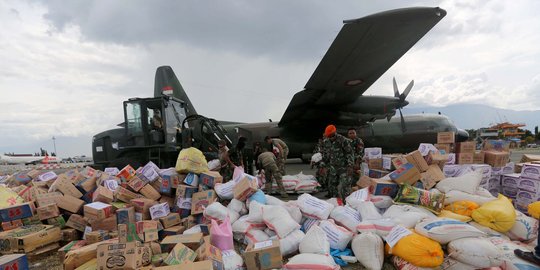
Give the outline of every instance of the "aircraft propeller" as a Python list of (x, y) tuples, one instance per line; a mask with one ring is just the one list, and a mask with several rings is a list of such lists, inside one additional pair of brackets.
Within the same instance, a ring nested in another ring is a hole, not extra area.
[[(397, 98), (399, 98), (399, 102), (396, 107), (399, 111), (401, 120), (402, 133), (406, 131), (406, 128), (405, 123), (401, 109), (410, 103), (406, 100), (406, 98), (410, 92), (414, 84), (414, 80), (411, 81), (407, 86), (404, 91), (400, 95), (397, 85), (396, 81), (394, 76), (393, 80), (393, 84), (394, 96)], [(390, 120), (388, 117), (388, 121)]]

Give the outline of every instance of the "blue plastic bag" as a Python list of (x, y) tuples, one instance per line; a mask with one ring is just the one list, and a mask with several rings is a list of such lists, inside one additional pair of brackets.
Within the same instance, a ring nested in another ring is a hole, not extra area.
[(259, 190), (249, 197), (249, 201), (256, 201), (261, 204), (266, 205), (267, 203), (267, 201), (265, 195), (263, 191), (259, 189)]
[(332, 249), (330, 250), (330, 254), (336, 263), (337, 264), (341, 266), (346, 266), (349, 264), (340, 258), (342, 257), (339, 257), (344, 255), (346, 256), (354, 256), (351, 249), (347, 248), (346, 249), (342, 251), (337, 249)]

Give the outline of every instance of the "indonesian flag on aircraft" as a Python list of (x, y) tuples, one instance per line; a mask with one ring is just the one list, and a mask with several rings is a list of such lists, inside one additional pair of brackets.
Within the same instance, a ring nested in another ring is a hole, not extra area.
[(165, 95), (173, 95), (173, 88), (170, 86), (166, 86), (162, 88), (162, 94)]

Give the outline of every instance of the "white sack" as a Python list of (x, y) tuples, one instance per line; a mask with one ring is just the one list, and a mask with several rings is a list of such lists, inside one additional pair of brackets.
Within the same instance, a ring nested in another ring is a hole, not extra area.
[(303, 194), (298, 197), (297, 203), (303, 215), (312, 218), (323, 220), (327, 219), (331, 212), (334, 206), (327, 202), (319, 199), (315, 197), (308, 194)]
[(330, 253), (330, 246), (328, 238), (323, 230), (317, 225), (313, 225), (309, 231), (307, 232), (305, 236), (300, 243), (299, 248), (300, 253), (309, 253), (327, 255)]
[(285, 202), (273, 196), (269, 195), (265, 195), (267, 201), (267, 205), (281, 205), (279, 206), (285, 205)]
[(252, 229), (248, 231), (245, 236), (245, 244), (256, 243), (264, 241), (269, 240), (270, 237), (263, 231), (258, 229)]
[(298, 254), (290, 259), (287, 264), (284, 265), (283, 269), (306, 269), (329, 270), (337, 270), (341, 268), (336, 264), (331, 256), (327, 255), (313, 254)]
[(497, 267), (503, 265), (503, 255), (496, 246), (487, 239), (483, 238), (464, 238), (452, 241), (448, 245), (448, 252), (449, 256), (463, 263), (479, 268)]
[(359, 212), (347, 205), (345, 206), (339, 206), (334, 208), (329, 216), (333, 219), (339, 224), (343, 226), (352, 232), (356, 232), (356, 226), (361, 222), (361, 218)]
[(359, 233), (374, 233), (380, 236), (381, 237), (386, 237), (389, 233), (397, 224), (396, 222), (391, 219), (387, 218), (382, 218), (384, 219), (374, 220), (362, 221), (356, 228)]
[(441, 192), (446, 193), (451, 191), (456, 190), (471, 194), (475, 193), (482, 179), (482, 171), (473, 171), (463, 175), (462, 176), (445, 178), (437, 183), (436, 188), (440, 190)]
[(359, 203), (364, 202), (369, 200), (370, 198), (369, 188), (363, 188), (351, 193), (349, 196), (347, 196), (345, 200), (346, 204), (347, 204), (353, 208), (357, 209), (358, 202)]
[(322, 220), (319, 226), (326, 234), (330, 244), (330, 247), (334, 249), (343, 250), (347, 247), (353, 236), (353, 233), (343, 227), (336, 225), (333, 220)]
[(492, 196), (490, 197), (486, 197), (478, 195), (473, 194), (469, 194), (461, 191), (455, 190), (453, 190), (445, 194), (445, 199), (444, 204), (447, 205), (451, 204), (458, 201), (472, 201), (476, 203), (480, 206), (487, 202), (492, 201), (496, 199), (497, 198)]
[(360, 202), (358, 203), (356, 208), (358, 211), (360, 215), (362, 220), (377, 220), (382, 218), (382, 216), (374, 205), (373, 202), (369, 201), (363, 201), (365, 202)]
[(301, 223), (303, 216), (300, 210), (300, 209), (295, 201), (288, 201), (283, 207), (285, 208), (291, 217), (296, 223), (301, 224)]
[(277, 235), (281, 238), (283, 238), (293, 231), (300, 229), (301, 226), (293, 220), (293, 219), (285, 208), (280, 206), (266, 206), (263, 210), (263, 220), (266, 225), (271, 229), (276, 232)]
[(425, 218), (429, 218), (430, 216), (424, 212), (418, 211), (413, 207), (408, 205), (394, 205), (389, 208), (386, 211), (383, 215), (383, 218), (388, 218), (392, 220), (396, 223), (401, 225), (407, 228), (413, 228), (420, 221)]
[(231, 223), (233, 223), (238, 219), (240, 215), (236, 212), (229, 209), (218, 202), (213, 202), (205, 208), (203, 214), (206, 218), (213, 219), (220, 221), (224, 221), (228, 216), (229, 218)]
[(286, 256), (294, 253), (298, 251), (300, 243), (303, 239), (305, 236), (304, 232), (303, 232), (299, 230), (295, 230), (288, 235), (284, 238), (280, 239), (280, 249), (282, 256)]
[(224, 270), (243, 270), (244, 268), (243, 266), (244, 262), (242, 257), (234, 250), (225, 250), (223, 251), (222, 252), (222, 257), (224, 266)]
[(524, 242), (538, 238), (538, 228), (539, 224), (538, 220), (531, 217), (527, 216), (520, 212), (516, 210), (516, 221), (513, 226), (506, 234), (511, 240)]
[(307, 233), (313, 225), (318, 225), (320, 224), (320, 220), (316, 219), (307, 218), (303, 223), (302, 227), (303, 227), (304, 232), (306, 232)]
[(230, 181), (226, 183), (219, 183), (215, 184), (214, 189), (216, 192), (216, 193), (220, 198), (225, 200), (229, 200), (233, 199), (234, 195), (234, 190), (233, 192), (234, 187), (236, 184), (234, 181)]
[(415, 231), (421, 235), (432, 239), (442, 244), (446, 244), (451, 241), (463, 238), (470, 237), (478, 237), (485, 236), (485, 233), (484, 233), (472, 226), (464, 222), (452, 219), (440, 218), (436, 218), (422, 221), (415, 226)]
[(249, 211), (247, 221), (256, 223), (260, 223), (263, 222), (263, 209), (266, 207), (272, 207), (270, 206), (263, 205), (256, 201), (254, 201), (250, 203), (249, 207)]
[(526, 252), (534, 252), (534, 248), (530, 249), (526, 246), (513, 242), (496, 237), (492, 237), (488, 239), (501, 251), (504, 262), (502, 269), (509, 270), (527, 270), (538, 269), (538, 266), (531, 264), (526, 261), (521, 259), (514, 254), (514, 250), (518, 249), (522, 250)]
[(233, 198), (229, 203), (227, 206), (227, 208), (233, 211), (238, 213), (242, 216), (247, 214), (248, 212), (248, 211), (244, 202), (238, 200)]
[(374, 195), (376, 196), (371, 196), (370, 200), (375, 206), (376, 207), (380, 209), (384, 209), (388, 208), (394, 204), (392, 197), (388, 196), (378, 195)]
[(368, 269), (378, 270), (382, 268), (384, 261), (384, 245), (383, 241), (380, 236), (372, 233), (363, 233), (356, 236), (352, 241), (351, 247), (354, 254), (358, 260), (362, 265)]

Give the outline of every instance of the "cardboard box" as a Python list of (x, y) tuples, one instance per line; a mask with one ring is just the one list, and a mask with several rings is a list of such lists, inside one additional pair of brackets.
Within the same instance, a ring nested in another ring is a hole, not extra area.
[(166, 217), (170, 212), (170, 208), (168, 204), (166, 203), (160, 203), (162, 204), (157, 204), (151, 207), (150, 208), (150, 215), (152, 220), (158, 219), (164, 217)]
[(164, 228), (164, 230), (160, 231), (161, 235), (160, 236), (162, 239), (168, 236), (177, 235), (181, 234), (185, 231), (185, 227), (181, 225), (176, 225), (178, 226), (167, 227), (169, 228)]
[(200, 184), (203, 184), (210, 187), (215, 187), (213, 186), (217, 183), (222, 183), (223, 181), (223, 177), (218, 173), (220, 172), (211, 171), (207, 171), (209, 172), (204, 172), (200, 174), (199, 181)]
[(378, 147), (372, 147), (370, 148), (365, 148), (364, 150), (365, 156), (369, 159), (381, 159), (382, 157), (382, 148)]
[(368, 173), (368, 176), (371, 178), (381, 178), (390, 173), (387, 171), (382, 170), (370, 169)]
[(70, 195), (64, 195), (64, 196), (57, 199), (57, 206), (72, 213), (78, 213), (81, 209), (85, 202)]
[(475, 151), (473, 158), (473, 163), (476, 164), (484, 164), (485, 157), (485, 153), (481, 151)]
[(516, 196), (516, 200), (518, 204), (525, 206), (525, 207), (532, 203), (533, 203), (539, 200), (540, 198), (539, 194), (537, 193), (524, 190), (519, 190)]
[(62, 240), (60, 241), (64, 242), (68, 242), (75, 241), (79, 239), (79, 235), (77, 230), (72, 228), (61, 229)]
[(390, 171), (390, 170), (394, 170), (395, 168), (392, 161), (398, 157), (394, 155), (383, 155), (382, 160), (382, 165), (383, 169)]
[(421, 173), (421, 177), (420, 179), (423, 185), (424, 189), (428, 190), (432, 188), (440, 181), (446, 178), (443, 173), (441, 169), (436, 165), (430, 165), (427, 171), (423, 173)]
[(104, 231), (93, 231), (85, 234), (85, 240), (90, 244), (100, 242), (104, 240), (108, 239), (108, 233), (107, 233)]
[(270, 240), (268, 241), (260, 242), (255, 244), (251, 243), (248, 245), (244, 254), (245, 263), (248, 269), (259, 269), (264, 270), (268, 269), (281, 268), (283, 265), (283, 259), (280, 250), (279, 240)]
[(135, 192), (139, 192), (140, 190), (146, 183), (138, 177), (136, 176), (134, 176), (129, 180), (128, 185), (128, 186), (132, 188)]
[(47, 219), (45, 224), (57, 226), (58, 227), (62, 229), (64, 229), (66, 226), (66, 221), (62, 215), (59, 216)]
[(490, 165), (493, 167), (504, 167), (507, 163), (509, 159), (509, 154), (510, 153), (506, 152), (485, 151), (484, 150), (485, 158), (485, 163)]
[(5, 231), (13, 230), (19, 228), (23, 226), (22, 220), (15, 220), (13, 221), (2, 222), (1, 224), (2, 230)]
[(412, 185), (417, 182), (416, 181), (420, 180), (420, 173), (416, 167), (412, 164), (410, 163), (406, 163), (399, 168), (389, 174), (390, 179), (396, 183), (400, 184), (405, 183), (407, 183)]
[(455, 142), (455, 133), (453, 132), (438, 132), (437, 137), (437, 144), (451, 144)]
[(57, 205), (55, 204), (50, 204), (48, 205), (42, 206), (37, 208), (37, 214), (40, 220), (43, 220), (56, 217), (60, 215), (60, 212)]
[(88, 219), (89, 220), (93, 220), (104, 219), (110, 217), (113, 213), (112, 205), (103, 203), (101, 202), (96, 202), (84, 205), (84, 217)]
[(79, 198), (83, 196), (83, 195), (73, 184), (70, 179), (69, 180), (67, 176), (61, 174), (54, 183), (57, 189), (61, 191), (64, 195), (70, 195), (76, 198)]
[(118, 173), (117, 177), (122, 179), (126, 181), (128, 181), (134, 176), (136, 172), (134, 168), (129, 165), (127, 165)]
[(128, 203), (133, 199), (140, 198), (144, 197), (143, 196), (130, 191), (122, 187), (120, 185), (116, 191), (116, 195), (117, 199), (122, 201)]
[[(97, 247), (102, 244), (109, 243), (117, 243), (117, 239), (113, 240), (106, 240), (102, 242), (86, 245), (85, 247), (86, 241), (78, 241), (85, 244), (78, 245), (78, 243), (71, 247), (67, 245), (66, 246), (65, 256), (62, 257), (64, 264), (64, 270), (72, 270), (97, 257)], [(62, 248), (58, 251), (60, 252)], [(76, 246), (80, 246), (76, 248)]]
[(383, 168), (383, 160), (382, 158), (379, 158), (375, 159), (368, 159), (368, 165), (369, 169), (382, 170)]
[(164, 261), (167, 265), (175, 265), (182, 264), (186, 262), (194, 262), (196, 258), (197, 254), (186, 246), (180, 243), (179, 243), (175, 245), (173, 249)]
[(501, 186), (505, 187), (509, 187), (518, 188), (518, 186), (520, 179), (520, 174), (516, 174), (514, 173), (512, 174), (502, 175), (501, 180)]
[(540, 180), (540, 164), (524, 164), (521, 171), (521, 176), (524, 178), (532, 179), (536, 180)]
[(0, 270), (24, 270), (29, 269), (29, 266), (27, 256), (24, 254), (12, 254), (10, 255), (5, 255), (0, 257)]
[(179, 243), (180, 243), (187, 246), (188, 247), (193, 250), (197, 250), (200, 246), (202, 244), (203, 238), (203, 233), (196, 233), (194, 234), (182, 235), (178, 235), (168, 236), (163, 239), (161, 243), (162, 246), (171, 245), (175, 245)]
[(456, 154), (456, 163), (459, 164), (473, 164), (474, 157), (474, 153), (458, 153), (460, 154)]
[(447, 144), (435, 144), (434, 146), (438, 149), (441, 154), (448, 154), (453, 152), (452, 146), (454, 145), (450, 143), (445, 143)]
[(119, 243), (124, 243), (138, 241), (142, 241), (138, 235), (136, 231), (136, 225), (132, 223), (128, 224), (119, 224), (118, 227), (118, 239)]
[(428, 168), (429, 166), (426, 161), (418, 150), (416, 150), (406, 155), (405, 156), (408, 162), (409, 163), (413, 165), (417, 168), (419, 172), (425, 172)]
[(186, 198), (191, 199), (194, 193), (198, 192), (198, 187), (194, 187), (181, 184), (182, 185), (178, 185), (176, 189), (176, 194), (177, 198)]
[(136, 223), (136, 231), (140, 239), (144, 242), (148, 242), (157, 241), (159, 238), (158, 231), (160, 228), (160, 223), (157, 221), (140, 221)]
[(164, 228), (168, 228), (180, 224), (181, 221), (180, 216), (178, 213), (171, 213), (164, 217), (159, 218), (160, 221)]
[(475, 153), (476, 149), (476, 142), (472, 141), (469, 141), (465, 142), (459, 142), (455, 144), (455, 150), (454, 148), (455, 153)]
[(119, 174), (120, 170), (116, 167), (108, 167), (104, 169), (104, 172), (109, 175), (111, 176), (115, 176)]
[(88, 192), (96, 189), (97, 185), (96, 186), (97, 179), (95, 176), (93, 177), (86, 178), (76, 184), (76, 186), (85, 191)]
[(77, 230), (83, 232), (85, 231), (86, 226), (88, 226), (88, 222), (81, 216), (77, 214), (72, 214), (69, 218), (67, 222), (66, 221), (66, 226)]
[(528, 191), (536, 194), (540, 194), (540, 180), (525, 178), (522, 176), (521, 176), (518, 182), (518, 189)]
[(519, 189), (515, 187), (506, 187), (502, 186), (501, 191), (503, 195), (512, 199), (515, 199), (517, 196)]
[(371, 194), (376, 195), (395, 197), (396, 196), (399, 189), (399, 185), (394, 182), (389, 180), (377, 179), (371, 179), (371, 185), (369, 189)]
[[(192, 202), (191, 215), (203, 213), (204, 209), (203, 207), (207, 207), (208, 205), (212, 203), (216, 200), (216, 196), (215, 191), (211, 190), (207, 190), (209, 191), (196, 192), (198, 193), (193, 194)], [(249, 192), (242, 192), (238, 194), (249, 194), (251, 187), (253, 187), (248, 185), (247, 188), (243, 190), (250, 190)], [(245, 184), (243, 188), (246, 188)], [(253, 182), (256, 184), (254, 180)], [(237, 186), (240, 185), (239, 183)]]
[(0, 222), (4, 222), (31, 217), (33, 216), (34, 208), (33, 203), (24, 203), (22, 204), (21, 204), (0, 208)]
[(139, 191), (144, 197), (158, 201), (161, 196), (161, 195), (155, 188), (148, 184), (147, 184), (139, 190)]
[(131, 200), (130, 204), (134, 207), (136, 212), (142, 214), (142, 218), (146, 220), (146, 219), (150, 219), (150, 208), (158, 203), (154, 200), (145, 198), (139, 198)]
[(116, 212), (117, 218), (117, 224), (124, 224), (135, 223), (135, 208), (133, 207), (125, 207), (127, 208), (122, 208), (117, 210)]
[(407, 159), (403, 155), (399, 155), (401, 156), (398, 156), (393, 159), (392, 158), (392, 163), (394, 167), (396, 169), (400, 167), (404, 164), (408, 163)]
[[(257, 181), (252, 180), (248, 177), (247, 176), (242, 179), (239, 182), (233, 189), (234, 194), (234, 198), (241, 201), (245, 201), (248, 198), (258, 190), (258, 185)], [(194, 194), (193, 199), (193, 203), (195, 203), (195, 195), (197, 194)], [(193, 211), (192, 212), (192, 214), (196, 214)]]
[(10, 253), (14, 252), (23, 253), (28, 253), (40, 248), (59, 241), (61, 240), (61, 233), (59, 227), (48, 225), (31, 225), (29, 226), (24, 226), (20, 228), (5, 232), (0, 232), (0, 242), (4, 244), (0, 248), (0, 253)]
[(420, 143), (418, 150), (421, 154), (424, 157), (428, 156), (431, 153), (438, 152), (438, 150), (433, 144), (427, 143)]
[(145, 182), (152, 182), (156, 180), (159, 177), (158, 170), (159, 172), (159, 168), (151, 161), (144, 166), (141, 170), (140, 173), (143, 177), (142, 179), (147, 181)]
[(97, 230), (114, 231), (117, 229), (117, 222), (116, 215), (113, 215), (109, 217), (104, 219), (92, 220), (91, 225), (93, 231)]
[(114, 199), (114, 195), (112, 191), (107, 188), (103, 186), (98, 186), (96, 190), (94, 191), (93, 196), (93, 202), (100, 202), (108, 204), (112, 203), (112, 202)]
[(99, 270), (106, 269), (138, 269), (146, 263), (149, 264), (151, 255), (149, 249), (146, 247), (138, 245), (137, 242), (130, 242), (128, 243), (112, 243), (100, 244), (97, 248), (97, 262)]
[(212, 262), (213, 266), (213, 269), (224, 269), (224, 267), (222, 255), (221, 250), (214, 246), (210, 244), (209, 238), (208, 241), (204, 241), (204, 243), (196, 250), (197, 256), (196, 260), (200, 261), (204, 261), (207, 260)]
[(509, 141), (497, 140), (487, 140), (484, 142), (483, 149), (485, 151), (504, 152), (509, 152), (510, 150), (510, 143)]

